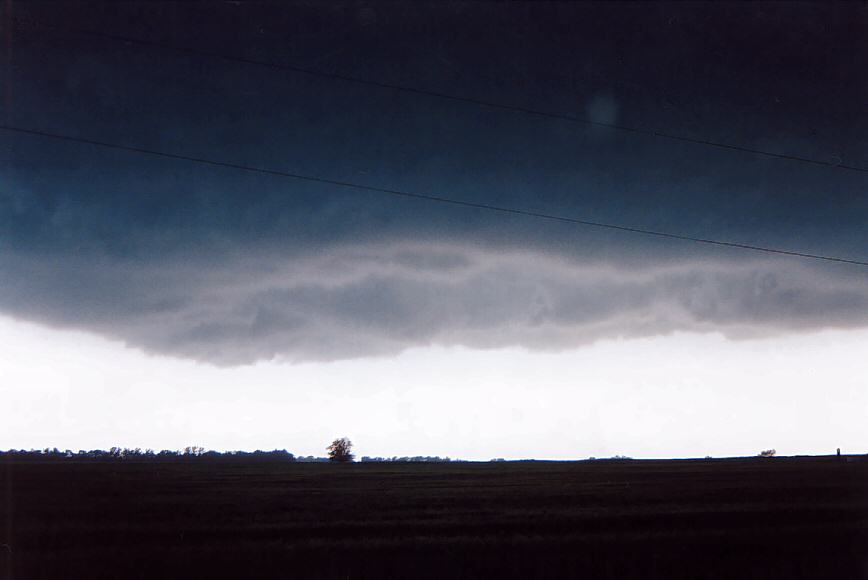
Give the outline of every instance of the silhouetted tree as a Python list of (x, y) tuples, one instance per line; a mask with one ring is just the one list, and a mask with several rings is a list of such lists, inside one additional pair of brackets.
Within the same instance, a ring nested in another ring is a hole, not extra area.
[(327, 448), (329, 460), (336, 462), (352, 462), (355, 456), (351, 453), (352, 443), (348, 438), (344, 437), (335, 440)]

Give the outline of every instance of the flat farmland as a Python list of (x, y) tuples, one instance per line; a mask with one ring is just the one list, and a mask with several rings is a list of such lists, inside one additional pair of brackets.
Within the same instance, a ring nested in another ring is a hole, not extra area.
[(0, 464), (0, 576), (10, 580), (128, 578), (665, 578), (868, 578), (868, 457), (795, 458), (658, 461), (619, 461), (467, 463), (364, 463), (348, 465), (280, 462), (180, 461), (10, 461)]

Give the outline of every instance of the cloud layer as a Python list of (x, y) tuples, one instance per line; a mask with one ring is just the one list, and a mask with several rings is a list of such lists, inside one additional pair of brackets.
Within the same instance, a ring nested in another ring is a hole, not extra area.
[(460, 345), (478, 348), (515, 346), (548, 350), (566, 349), (602, 339), (642, 337), (679, 331), (720, 332), (731, 338), (745, 338), (786, 332), (868, 326), (868, 286), (864, 276), (851, 274), (825, 277), (813, 266), (777, 259), (699, 259), (640, 267), (584, 262), (526, 251), (489, 251), (460, 245), (407, 243), (337, 247), (301, 258), (282, 258), (278, 255), (250, 256), (217, 264), (192, 263), (176, 266), (125, 265), (100, 261), (52, 263), (5, 259), (1, 266), (14, 277), (0, 286), (0, 307), (25, 317), (57, 325), (89, 329), (153, 353), (190, 358), (218, 365), (246, 364), (265, 359), (294, 361), (327, 360), (396, 354), (408, 348), (430, 345)]

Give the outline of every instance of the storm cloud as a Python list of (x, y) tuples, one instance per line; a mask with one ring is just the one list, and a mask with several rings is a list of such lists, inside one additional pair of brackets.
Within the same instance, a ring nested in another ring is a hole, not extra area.
[(91, 330), (150, 352), (185, 357), (225, 366), (271, 359), (294, 361), (325, 360), (397, 354), (408, 348), (432, 345), (460, 345), (479, 348), (515, 346), (552, 351), (579, 346), (596, 340), (661, 335), (678, 331), (718, 332), (735, 339), (826, 328), (853, 328), (868, 325), (868, 294), (864, 276), (825, 277), (819, 268), (774, 259), (696, 260), (638, 268), (586, 263), (521, 251), (495, 252), (459, 246), (404, 243), (338, 248), (292, 260), (276, 255), (230, 260), (219, 265), (189, 262), (173, 267), (91, 262), (52, 263), (5, 260), (2, 267), (9, 275), (0, 295), (4, 309), (33, 320)]
[[(395, 355), (408, 348), (430, 345), (567, 349), (597, 341), (685, 332), (718, 332), (733, 339), (868, 325), (868, 279), (864, 268), (786, 258), (554, 223), (83, 145), (0, 131), (0, 311), (14, 317), (99, 333), (146, 351), (227, 366), (267, 359), (300, 361)], [(868, 242), (868, 198), (863, 174), (562, 122), (200, 57), (21, 27), (5, 63), (6, 123), (138, 147), (583, 219), (863, 260)], [(207, 28), (185, 25), (196, 9), (126, 8), (66, 15), (83, 26), (263, 59), (582, 116), (593, 122), (616, 123), (853, 165), (866, 165), (868, 120), (852, 113), (864, 102), (864, 90), (852, 82), (868, 64), (868, 53), (851, 26), (853, 14), (804, 6), (752, 14), (720, 8), (707, 20), (707, 7), (637, 8), (632, 15), (598, 6), (548, 6), (530, 15), (520, 6), (418, 4), (412, 13), (346, 3), (339, 9), (255, 7), (242, 25), (230, 4), (215, 10)], [(34, 18), (63, 19), (32, 8)]]

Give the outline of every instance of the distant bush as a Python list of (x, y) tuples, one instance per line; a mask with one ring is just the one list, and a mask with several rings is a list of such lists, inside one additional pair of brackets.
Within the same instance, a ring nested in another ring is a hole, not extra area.
[(758, 456), (761, 457), (770, 458), (775, 456), (776, 454), (776, 450), (774, 449), (769, 449), (767, 450), (761, 451)]

